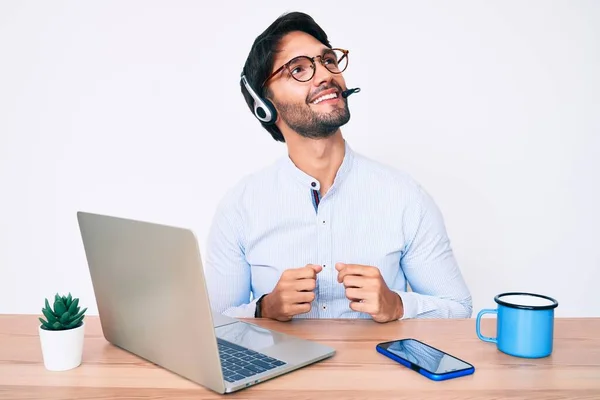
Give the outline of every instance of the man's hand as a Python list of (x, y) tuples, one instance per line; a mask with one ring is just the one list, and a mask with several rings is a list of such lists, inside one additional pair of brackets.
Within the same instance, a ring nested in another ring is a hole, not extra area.
[(309, 264), (301, 268), (285, 270), (277, 284), (272, 292), (263, 298), (262, 305), (262, 317), (274, 319), (281, 321), (290, 321), (294, 315), (310, 312), (311, 306), (311, 302), (315, 299), (316, 275), (322, 270), (322, 266), (318, 265)]
[(369, 266), (350, 264), (337, 263), (335, 267), (338, 272), (338, 282), (344, 283), (346, 296), (350, 301), (350, 308), (355, 311), (369, 313), (376, 322), (386, 322), (399, 319), (403, 314), (403, 308), (402, 301), (399, 295), (389, 289), (382, 277), (378, 268)]

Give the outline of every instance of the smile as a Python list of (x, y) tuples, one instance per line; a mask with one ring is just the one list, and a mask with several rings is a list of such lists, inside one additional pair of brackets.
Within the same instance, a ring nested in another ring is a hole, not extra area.
[(319, 97), (313, 101), (310, 103), (315, 105), (327, 100), (335, 99), (339, 98), (338, 97), (337, 93), (330, 93)]

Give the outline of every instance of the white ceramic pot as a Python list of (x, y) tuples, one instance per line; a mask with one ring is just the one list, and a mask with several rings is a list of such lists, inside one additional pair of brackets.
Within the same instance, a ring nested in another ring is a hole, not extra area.
[(75, 368), (81, 364), (84, 340), (85, 322), (80, 326), (74, 329), (53, 331), (43, 329), (40, 324), (39, 333), (44, 364), (45, 368), (52, 371), (63, 371)]

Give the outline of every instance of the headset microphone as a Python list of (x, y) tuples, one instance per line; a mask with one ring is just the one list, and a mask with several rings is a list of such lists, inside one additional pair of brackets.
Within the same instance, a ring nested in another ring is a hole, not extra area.
[(341, 93), (343, 98), (347, 98), (348, 97), (352, 94), (356, 92), (360, 92), (361, 89), (359, 88), (352, 88), (354, 89), (349, 89), (344, 91)]

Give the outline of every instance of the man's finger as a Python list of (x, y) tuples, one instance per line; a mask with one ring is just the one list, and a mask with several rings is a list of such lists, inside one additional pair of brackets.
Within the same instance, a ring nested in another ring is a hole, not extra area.
[(316, 281), (317, 280), (308, 278), (306, 279), (301, 279), (293, 281), (292, 280), (292, 284), (290, 288), (297, 291), (313, 291), (316, 287)]
[(349, 264), (337, 263), (335, 268), (339, 271), (338, 276), (338, 282), (341, 283), (346, 275), (354, 275), (372, 277), (376, 273), (373, 267), (361, 265), (353, 264)]
[(347, 296), (350, 300), (356, 299), (361, 300), (364, 302), (375, 303), (377, 302), (378, 293), (368, 289), (364, 288), (346, 288), (345, 292)]
[(320, 265), (316, 264), (309, 264), (305, 267), (309, 267), (311, 268), (318, 274), (324, 268)]
[(305, 303), (301, 304), (293, 304), (290, 309), (292, 315), (296, 315), (305, 313), (309, 312), (311, 308), (311, 304), (309, 303)]
[(348, 288), (354, 287), (356, 288), (360, 288), (365, 287), (366, 283), (367, 280), (362, 276), (350, 275), (345, 275), (342, 281), (345, 287)]
[(349, 267), (369, 268), (375, 268), (373, 267), (368, 265), (356, 264), (352, 264), (339, 262), (335, 264), (335, 268), (339, 271), (344, 268)]
[(363, 289), (357, 288), (348, 288), (345, 290), (345, 294), (348, 299), (352, 301), (359, 301), (367, 298), (367, 294)]
[(354, 311), (368, 313), (370, 314), (372, 312), (371, 310), (372, 306), (370, 303), (366, 302), (361, 302), (351, 301), (349, 305), (350, 309)]
[(290, 301), (294, 304), (310, 303), (311, 302), (315, 299), (315, 293), (313, 292), (296, 292), (290, 295)]
[(299, 268), (288, 270), (288, 278), (293, 279), (300, 279), (315, 278), (317, 273), (321, 271), (322, 267), (319, 265), (307, 265), (307, 266)]

